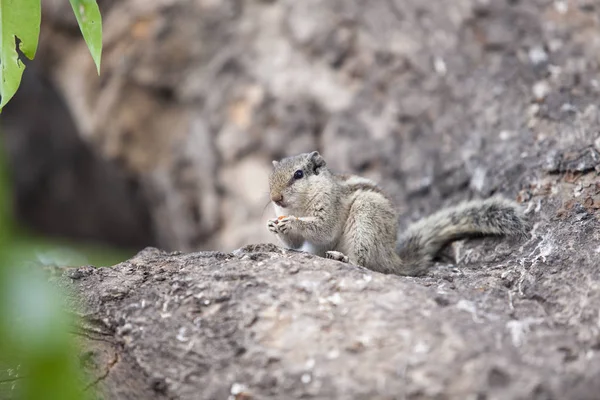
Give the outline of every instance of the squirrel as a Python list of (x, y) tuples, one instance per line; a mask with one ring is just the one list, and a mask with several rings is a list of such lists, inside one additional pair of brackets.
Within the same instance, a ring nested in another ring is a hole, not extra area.
[(398, 218), (393, 203), (373, 180), (353, 175), (337, 174), (328, 169), (324, 158), (316, 151), (273, 161), (273, 169), (269, 176), (270, 199), (273, 204), (277, 218), (267, 220), (267, 229), (274, 233), (286, 247), (311, 253), (323, 257), (362, 266), (374, 271), (409, 276), (423, 275), (439, 254), (450, 242), (473, 236), (492, 235), (526, 235), (527, 227), (522, 211), (517, 203), (500, 197), (469, 201), (437, 212), (412, 224), (402, 233), (398, 233)]

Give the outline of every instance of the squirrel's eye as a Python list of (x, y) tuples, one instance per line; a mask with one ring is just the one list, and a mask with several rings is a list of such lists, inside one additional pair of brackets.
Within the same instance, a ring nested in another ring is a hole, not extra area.
[(303, 171), (302, 170), (299, 170), (295, 171), (294, 175), (294, 179), (297, 179), (295, 180), (301, 179), (304, 175)]

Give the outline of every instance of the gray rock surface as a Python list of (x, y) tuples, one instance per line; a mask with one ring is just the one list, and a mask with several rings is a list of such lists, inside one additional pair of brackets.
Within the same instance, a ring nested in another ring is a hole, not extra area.
[[(74, 306), (84, 313), (80, 335), (84, 340), (88, 364), (94, 366), (92, 383), (110, 398), (266, 399), (597, 399), (600, 367), (598, 252), (580, 252), (581, 243), (598, 243), (600, 235), (593, 218), (587, 218), (586, 231), (568, 241), (559, 238), (574, 226), (569, 222), (539, 221), (531, 239), (519, 242), (491, 239), (456, 246), (459, 262), (456, 266), (436, 266), (426, 278), (406, 278), (380, 274), (355, 266), (282, 249), (273, 245), (250, 245), (234, 252), (166, 253), (149, 247), (128, 261), (111, 268), (82, 267), (65, 273), (57, 282), (73, 291)], [(549, 234), (549, 224), (557, 227)]]

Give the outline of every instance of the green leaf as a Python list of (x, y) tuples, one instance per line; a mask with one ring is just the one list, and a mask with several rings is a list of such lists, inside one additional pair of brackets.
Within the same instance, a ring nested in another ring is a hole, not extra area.
[(101, 15), (97, 4), (95, 0), (70, 0), (73, 9), (81, 31), (97, 68), (98, 74), (100, 74), (100, 69), (102, 46), (102, 24)]
[(16, 38), (20, 40), (19, 48), (27, 58), (33, 59), (37, 49), (40, 30), (41, 14), (41, 0), (0, 0), (0, 94), (1, 98), (0, 105), (0, 111), (14, 95), (18, 89), (25, 66), (19, 58), (16, 48)]

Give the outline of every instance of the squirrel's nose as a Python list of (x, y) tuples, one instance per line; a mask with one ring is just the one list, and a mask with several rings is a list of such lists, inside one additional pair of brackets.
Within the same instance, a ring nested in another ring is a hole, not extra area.
[(282, 201), (283, 199), (283, 195), (281, 194), (271, 194), (270, 199), (271, 197), (271, 201), (277, 203)]

